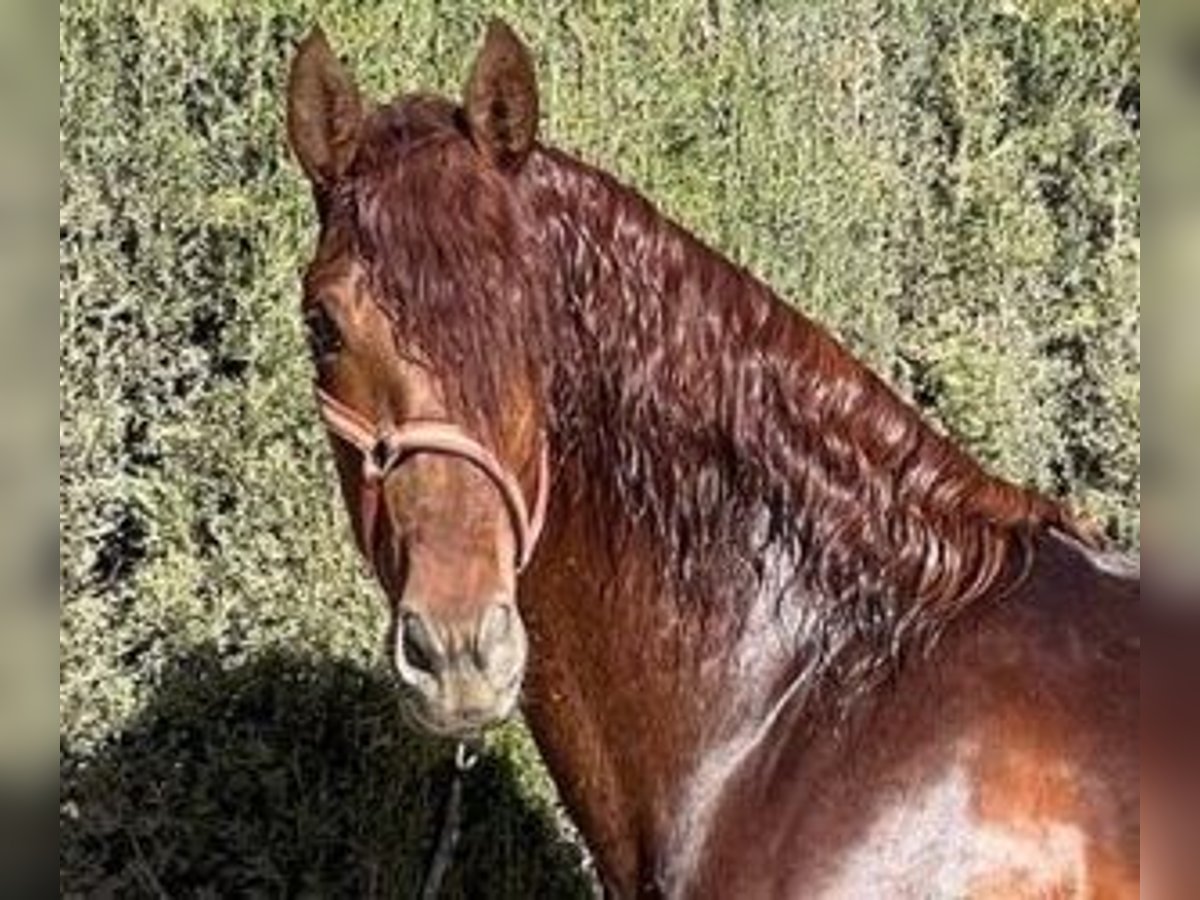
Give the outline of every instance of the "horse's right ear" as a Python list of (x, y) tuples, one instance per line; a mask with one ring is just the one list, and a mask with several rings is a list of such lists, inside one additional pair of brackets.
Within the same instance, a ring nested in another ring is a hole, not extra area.
[(327, 188), (345, 174), (357, 150), (364, 117), (363, 103), (357, 87), (332, 50), (320, 26), (315, 26), (299, 46), (292, 62), (288, 81), (287, 130), (290, 144), (306, 174), (317, 189)]

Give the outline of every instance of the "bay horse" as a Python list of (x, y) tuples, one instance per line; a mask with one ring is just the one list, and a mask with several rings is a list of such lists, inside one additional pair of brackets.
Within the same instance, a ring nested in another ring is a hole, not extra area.
[(606, 892), (619, 897), (1127, 897), (1138, 893), (1138, 567), (1112, 555), (1058, 502), (990, 475), (810, 320), (609, 175), (537, 140), (538, 96), (532, 56), (511, 29), (494, 20), (472, 65), (461, 102), (419, 93), (379, 106), (363, 97), (318, 27), (298, 47), (288, 80), (287, 135), (314, 194), (320, 236), (303, 280), (303, 311), (316, 370), (317, 407), (328, 430), (355, 540), (390, 600), (389, 647), (404, 705), (420, 728), (450, 738), (476, 734), (521, 707), (551, 775), (597, 862)]

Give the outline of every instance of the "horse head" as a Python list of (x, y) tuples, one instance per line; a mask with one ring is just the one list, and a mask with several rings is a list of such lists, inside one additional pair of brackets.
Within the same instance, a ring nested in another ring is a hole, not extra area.
[(534, 144), (538, 102), (530, 56), (508, 27), (493, 22), (469, 77), (462, 106), (420, 94), (380, 107), (366, 100), (317, 28), (296, 51), (288, 86), (287, 126), (290, 143), (312, 187), (321, 226), (315, 254), (304, 275), (302, 308), (316, 371), (316, 401), (331, 437), (339, 479), (358, 545), (390, 599), (390, 651), (409, 711), (421, 726), (440, 735), (469, 735), (508, 716), (517, 702), (527, 658), (527, 635), (516, 605), (516, 580), (536, 545), (549, 489), (545, 418), (540, 371), (526, 347), (538, 281), (527, 216), (511, 182)]

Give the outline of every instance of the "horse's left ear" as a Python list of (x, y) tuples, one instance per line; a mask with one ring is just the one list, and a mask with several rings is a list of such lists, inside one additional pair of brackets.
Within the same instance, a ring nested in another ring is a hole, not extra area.
[(528, 50), (509, 26), (499, 19), (493, 19), (488, 26), (483, 46), (474, 63), (466, 85), (464, 103), (472, 138), (484, 154), (498, 167), (514, 170), (520, 166), (532, 148), (536, 135), (538, 116), (538, 99), (534, 66)]

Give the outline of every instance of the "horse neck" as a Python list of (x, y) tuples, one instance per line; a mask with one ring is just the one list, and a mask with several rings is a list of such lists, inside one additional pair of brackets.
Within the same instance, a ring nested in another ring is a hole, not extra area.
[(865, 598), (888, 600), (899, 614), (906, 597), (917, 605), (948, 607), (977, 598), (1003, 569), (1009, 547), (1043, 522), (1074, 529), (1068, 514), (1051, 500), (987, 474), (972, 458), (926, 424), (914, 410), (820, 327), (776, 297), (766, 286), (656, 212), (648, 202), (610, 177), (557, 151), (542, 149), (529, 160), (522, 187), (541, 229), (541, 255), (549, 260), (550, 417), (559, 448), (588, 462), (588, 485), (607, 499), (618, 519), (632, 514), (672, 561), (694, 563), (698, 546), (728, 541), (757, 558), (770, 546), (794, 551), (808, 578), (806, 595), (844, 606)]
[[(721, 378), (755, 378), (750, 362), (740, 373), (720, 372), (705, 364), (735, 331), (761, 345), (779, 313), (767, 294), (725, 261), (710, 255), (697, 266), (685, 234), (659, 219), (648, 205), (625, 194), (606, 176), (546, 151), (527, 162), (527, 197), (547, 226), (542, 238), (551, 266), (551, 415), (555, 449), (553, 495), (542, 548), (522, 583), (522, 609), (534, 644), (527, 687), (527, 716), (563, 795), (609, 872), (645, 871), (658, 866), (707, 749), (727, 739), (731, 722), (765, 709), (790, 655), (731, 651), (772, 630), (770, 647), (791, 647), (781, 620), (766, 621), (766, 603), (749, 603), (748, 593), (764, 589), (748, 555), (730, 541), (730, 523), (700, 516), (686, 535), (677, 526), (702, 505), (719, 505), (731, 483), (709, 444), (729, 427), (752, 427), (736, 406), (716, 410), (712, 400)], [(760, 615), (728, 615), (751, 605)], [(725, 570), (722, 577), (707, 577), (700, 569)]]
[[(649, 204), (608, 176), (551, 150), (538, 150), (527, 162), (522, 188), (542, 230), (542, 255), (552, 260), (550, 416), (558, 453), (555, 495), (542, 562), (529, 572), (528, 612), (535, 648), (530, 721), (593, 846), (604, 846), (607, 826), (618, 844), (637, 834), (636, 858), (693, 840), (669, 829), (672, 819), (703, 821), (704, 785), (717, 782), (753, 748), (783, 709), (818, 689), (822, 673), (882, 671), (903, 621), (925, 621), (904, 604), (924, 590), (948, 608), (977, 596), (1004, 563), (1008, 545), (1000, 532), (958, 524), (955, 514), (1014, 521), (1036, 512), (1026, 494), (992, 479), (932, 430), (820, 328), (781, 302), (765, 286), (657, 214)], [(944, 551), (952, 537), (968, 576), (957, 577), (927, 565), (928, 547)], [(591, 779), (605, 781), (606, 809), (595, 810), (597, 790), (576, 789), (579, 759), (588, 760)], [(924, 508), (919, 524), (884, 514), (906, 504)]]

